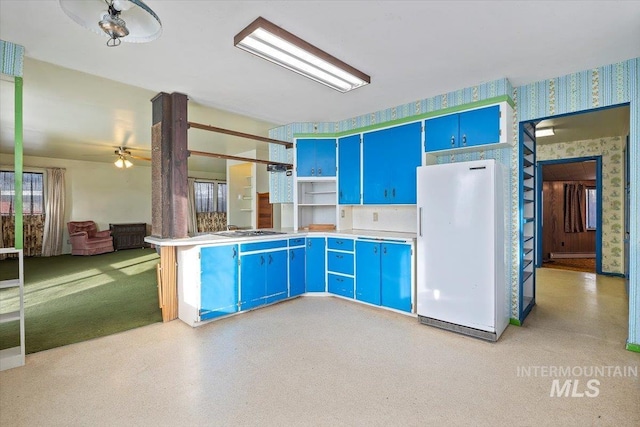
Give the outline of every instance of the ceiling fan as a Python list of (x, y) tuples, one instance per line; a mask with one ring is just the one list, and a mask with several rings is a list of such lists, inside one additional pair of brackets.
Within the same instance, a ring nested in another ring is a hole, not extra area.
[(112, 47), (119, 46), (122, 40), (135, 43), (149, 42), (158, 38), (162, 31), (162, 25), (158, 15), (141, 0), (87, 0), (83, 1), (73, 0), (59, 0), (61, 8), (69, 17), (82, 26), (99, 34), (106, 34), (109, 38), (107, 46)]
[(148, 161), (151, 161), (151, 158), (133, 155), (132, 155), (130, 150), (125, 147), (115, 147), (117, 148), (113, 153), (118, 157), (114, 163), (117, 168), (129, 168), (133, 166), (133, 163), (128, 158)]

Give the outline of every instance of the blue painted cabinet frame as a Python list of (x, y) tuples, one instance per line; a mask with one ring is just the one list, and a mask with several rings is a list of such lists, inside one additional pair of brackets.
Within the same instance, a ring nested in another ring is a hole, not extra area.
[(201, 273), (200, 306), (199, 315), (201, 321), (230, 314), (238, 311), (238, 245), (229, 245), (226, 246), (202, 247), (200, 251)]

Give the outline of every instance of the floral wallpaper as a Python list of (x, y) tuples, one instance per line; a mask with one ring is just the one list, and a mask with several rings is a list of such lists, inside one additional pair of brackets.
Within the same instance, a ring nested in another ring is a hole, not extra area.
[(602, 272), (624, 274), (624, 155), (625, 137), (616, 136), (590, 140), (537, 145), (536, 154), (538, 161), (595, 156), (602, 156)]

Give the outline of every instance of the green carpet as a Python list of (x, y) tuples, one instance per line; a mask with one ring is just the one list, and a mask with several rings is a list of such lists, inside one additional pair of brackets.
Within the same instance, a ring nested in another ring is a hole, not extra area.
[[(162, 321), (161, 312), (158, 306), (156, 268), (159, 258), (154, 249), (133, 249), (92, 256), (77, 256), (65, 255), (53, 257), (25, 257), (25, 341), (27, 354), (107, 335)], [(16, 346), (19, 342), (19, 322), (0, 323), (0, 349)], [(16, 289), (0, 290), (0, 312), (18, 310), (18, 293)], [(0, 279), (17, 278), (18, 261), (14, 259), (0, 260)]]

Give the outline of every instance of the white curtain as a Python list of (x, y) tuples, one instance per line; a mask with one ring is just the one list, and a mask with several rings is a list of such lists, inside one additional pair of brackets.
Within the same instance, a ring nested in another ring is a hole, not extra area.
[(60, 255), (62, 251), (64, 224), (65, 194), (65, 170), (58, 168), (46, 168), (47, 175), (46, 188), (45, 219), (42, 252), (42, 256), (53, 256)]
[(188, 218), (187, 216), (188, 224), (188, 230), (187, 230), (189, 234), (195, 234), (197, 231), (196, 206), (195, 195), (195, 178), (188, 178)]

